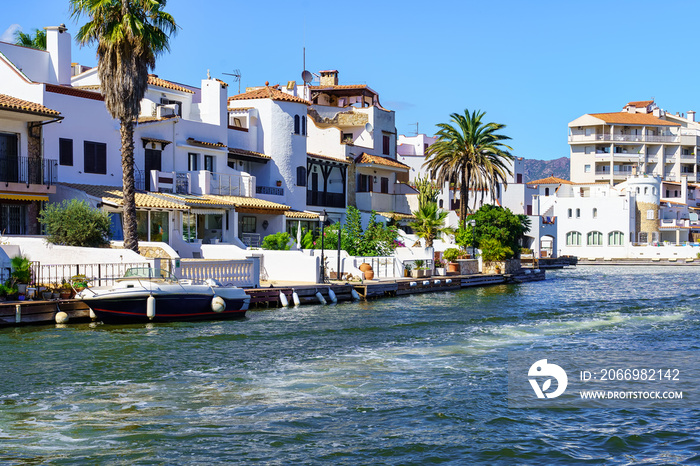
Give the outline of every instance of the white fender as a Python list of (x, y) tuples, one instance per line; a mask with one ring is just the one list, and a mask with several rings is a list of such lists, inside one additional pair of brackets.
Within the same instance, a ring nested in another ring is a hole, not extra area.
[(224, 311), (226, 307), (226, 303), (224, 299), (222, 297), (218, 296), (214, 296), (212, 299), (211, 304), (211, 308), (213, 312), (219, 313)]
[(448, 284), (452, 283), (452, 279), (447, 279), (444, 281)]
[(434, 280), (435, 285), (436, 284), (440, 284), (442, 282), (439, 280)]
[(337, 297), (333, 290), (330, 288), (328, 289), (329, 297), (332, 303), (337, 303), (338, 301)]
[(97, 317), (91, 307), (89, 310), (89, 315), (90, 319), (95, 320)]
[(61, 311), (57, 313), (56, 312), (55, 319), (56, 323), (59, 324), (63, 324), (68, 323), (69, 319), (68, 313)]
[(147, 298), (147, 317), (152, 320), (155, 316), (155, 311), (156, 311), (155, 307), (156, 303), (155, 299), (152, 295)]
[(425, 280), (421, 283), (425, 286), (429, 285), (430, 283), (430, 281), (429, 280)]
[(412, 280), (409, 284), (411, 288), (412, 287), (417, 286), (417, 282), (413, 281)]
[(288, 307), (289, 305), (288, 299), (287, 298), (283, 291), (280, 291), (280, 296), (279, 294), (280, 302), (282, 307)]
[(17, 323), (21, 323), (21, 306), (20, 304), (16, 304), (15, 307), (15, 322)]
[(300, 300), (298, 295), (296, 291), (294, 291), (292, 295), (294, 306), (299, 306), (300, 304)]
[(316, 292), (316, 296), (319, 301), (319, 303), (323, 304), (327, 304), (326, 300), (325, 299), (322, 294), (318, 291)]
[(353, 300), (358, 301), (360, 300), (360, 296), (358, 292), (353, 288), (352, 290), (351, 288), (351, 293)]

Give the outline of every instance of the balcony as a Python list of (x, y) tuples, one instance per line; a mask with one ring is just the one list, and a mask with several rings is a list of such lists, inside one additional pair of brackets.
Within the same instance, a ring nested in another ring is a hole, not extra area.
[(610, 143), (618, 142), (637, 143), (679, 143), (681, 140), (681, 136), (677, 135), (632, 135), (616, 134), (612, 135), (608, 134), (594, 134), (590, 135), (569, 135), (568, 140), (571, 143), (609, 142)]
[(167, 172), (151, 170), (151, 190), (158, 192), (165, 192), (183, 194), (224, 195), (250, 197), (256, 192), (256, 177), (246, 174), (231, 174), (215, 172), (210, 172), (206, 170), (183, 172)]
[(256, 187), (256, 194), (270, 195), (283, 196), (284, 194), (284, 188), (280, 187), (257, 186)]
[(27, 185), (33, 184), (50, 186), (57, 183), (58, 161), (54, 159), (38, 158), (32, 158), (25, 156), (6, 156), (0, 158), (0, 182), (9, 183), (23, 183)]
[(319, 191), (315, 191), (307, 190), (307, 205), (321, 207), (330, 207), (345, 208), (345, 195), (342, 193), (331, 193)]

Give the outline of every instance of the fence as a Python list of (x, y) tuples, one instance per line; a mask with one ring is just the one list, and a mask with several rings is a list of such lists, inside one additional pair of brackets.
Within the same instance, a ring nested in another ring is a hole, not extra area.
[(358, 269), (360, 264), (367, 263), (371, 265), (374, 272), (374, 277), (379, 278), (404, 277), (403, 268), (401, 261), (392, 256), (357, 256), (355, 259), (355, 265)]
[(258, 287), (260, 271), (257, 259), (225, 260), (186, 260), (182, 259), (180, 266), (180, 272), (181, 278), (191, 280), (194, 282), (201, 282), (209, 278), (214, 279), (227, 286), (254, 287)]
[(73, 276), (80, 275), (84, 275), (88, 280), (93, 282), (92, 285), (108, 285), (114, 283), (114, 280), (123, 276), (128, 269), (134, 267), (150, 267), (150, 263), (115, 263), (93, 264), (52, 264), (44, 265), (38, 262), (32, 262), (31, 266), (33, 281), (36, 284), (58, 286), (64, 281), (69, 282)]

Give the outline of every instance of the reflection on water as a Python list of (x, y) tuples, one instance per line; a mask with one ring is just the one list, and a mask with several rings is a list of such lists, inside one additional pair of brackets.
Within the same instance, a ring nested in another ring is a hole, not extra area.
[(551, 273), (546, 282), (419, 295), (362, 303), (249, 312), (246, 321), (117, 326), (94, 324), (0, 330), (0, 360), (4, 378), (0, 390), (0, 462), (56, 464), (91, 463), (263, 463), (423, 464), (431, 462), (544, 463), (604, 462), (608, 464), (698, 462), (697, 406), (686, 410), (513, 410), (507, 408), (506, 352), (531, 349), (564, 350), (683, 350), (699, 348), (698, 275), (694, 268), (583, 268)]

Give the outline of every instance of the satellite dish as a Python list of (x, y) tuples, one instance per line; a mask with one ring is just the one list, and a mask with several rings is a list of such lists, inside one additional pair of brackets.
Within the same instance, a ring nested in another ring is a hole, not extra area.
[(306, 70), (305, 69), (302, 73), (302, 79), (306, 84), (310, 83), (313, 79), (313, 74)]
[(365, 131), (370, 132), (374, 131), (373, 130), (373, 127), (371, 123), (367, 122), (365, 126)]

